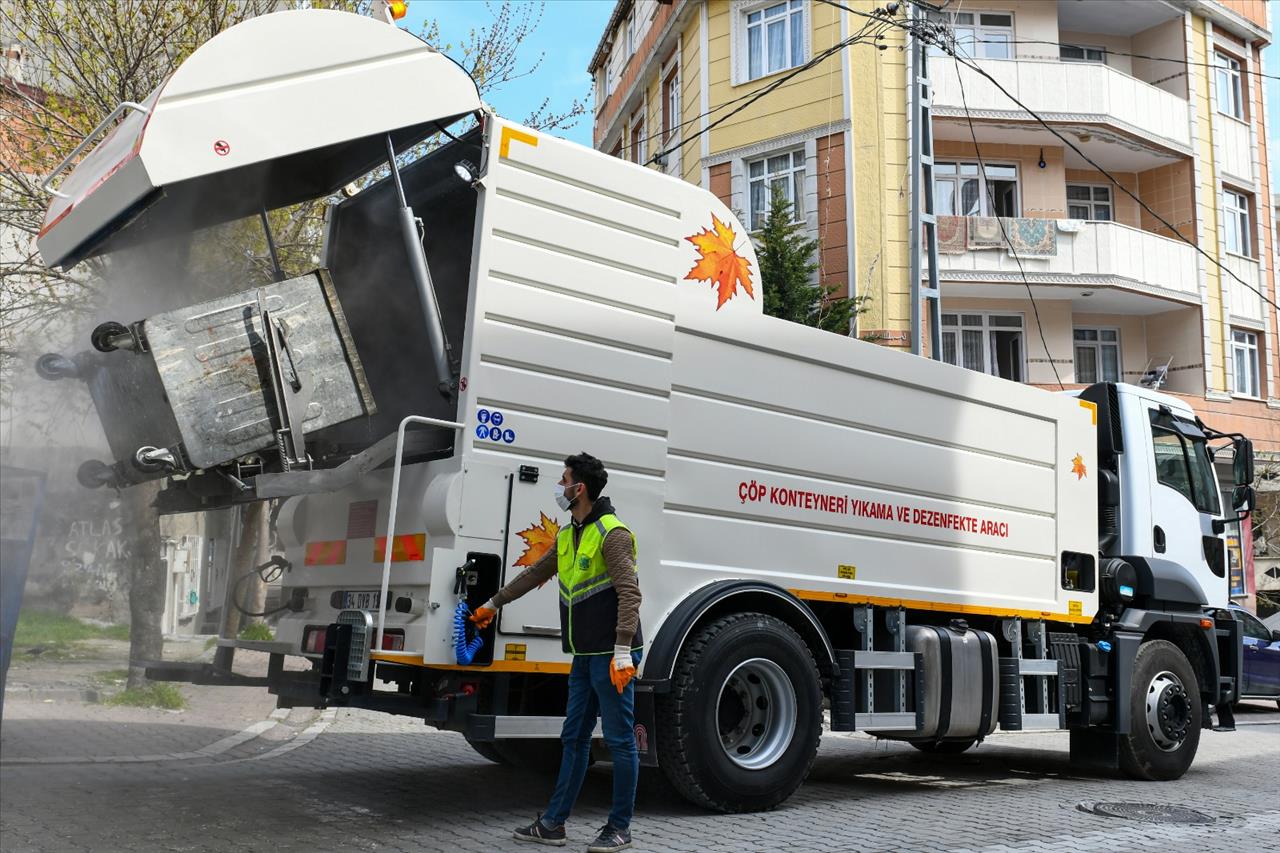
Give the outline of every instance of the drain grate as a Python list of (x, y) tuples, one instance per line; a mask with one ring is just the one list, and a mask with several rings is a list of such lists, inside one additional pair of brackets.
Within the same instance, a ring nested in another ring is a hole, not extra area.
[(1180, 806), (1149, 803), (1123, 802), (1082, 802), (1076, 807), (1082, 811), (1098, 815), (1159, 824), (1209, 824), (1215, 821), (1214, 817), (1196, 810)]

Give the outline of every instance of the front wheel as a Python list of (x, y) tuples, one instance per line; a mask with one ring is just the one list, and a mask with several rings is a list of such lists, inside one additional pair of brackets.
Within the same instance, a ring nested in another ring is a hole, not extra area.
[(1160, 781), (1180, 778), (1190, 766), (1198, 748), (1202, 718), (1202, 704), (1194, 671), (1182, 651), (1174, 644), (1164, 640), (1157, 640), (1142, 644), (1134, 660), (1131, 702), (1131, 732), (1120, 738), (1120, 766), (1126, 774), (1135, 779)]
[(657, 709), (659, 763), (670, 782), (688, 801), (721, 812), (769, 810), (784, 801), (805, 781), (814, 760), (821, 732), (821, 687), (813, 656), (801, 637), (782, 620), (760, 613), (728, 615), (699, 630), (682, 652), (673, 676), (671, 692), (660, 698)]

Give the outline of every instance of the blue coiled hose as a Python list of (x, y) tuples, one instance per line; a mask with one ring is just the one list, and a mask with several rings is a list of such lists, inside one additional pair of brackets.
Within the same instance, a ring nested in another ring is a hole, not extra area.
[(455, 609), (454, 623), (455, 654), (458, 665), (469, 665), (482, 646), (484, 642), (478, 631), (469, 643), (466, 638), (468, 621), (471, 611), (465, 601), (460, 601)]

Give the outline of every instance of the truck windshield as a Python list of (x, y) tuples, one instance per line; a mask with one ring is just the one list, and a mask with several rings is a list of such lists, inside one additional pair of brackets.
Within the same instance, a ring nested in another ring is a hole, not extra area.
[(1206, 441), (1203, 435), (1195, 436), (1200, 431), (1191, 422), (1153, 408), (1150, 413), (1156, 474), (1158, 482), (1176, 490), (1185, 496), (1199, 511), (1216, 515), (1221, 511)]

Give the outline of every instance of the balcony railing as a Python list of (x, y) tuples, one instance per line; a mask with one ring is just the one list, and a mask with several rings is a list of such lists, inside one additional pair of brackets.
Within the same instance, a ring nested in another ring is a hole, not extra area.
[[(1126, 132), (1174, 148), (1190, 151), (1190, 135), (1188, 101), (1106, 65), (1041, 59), (1000, 60), (970, 60), (984, 70), (1029, 108), (1048, 120), (1106, 123)], [(930, 62), (930, 74), (935, 82), (933, 105), (937, 114), (946, 115), (956, 110), (961, 115), (965, 107), (976, 116), (995, 118), (1024, 118), (1027, 114), (979, 73), (944, 56)], [(961, 98), (960, 84), (962, 79), (964, 91)]]
[[(1074, 286), (1083, 289), (1114, 287), (1182, 302), (1200, 302), (1195, 248), (1186, 243), (1114, 222), (1085, 222), (1077, 220), (1045, 220), (1054, 233), (1054, 254), (1035, 255), (1020, 251), (1017, 260), (1003, 247), (957, 249), (956, 244), (939, 254), (939, 274), (944, 281), (999, 282), (1021, 283), (1024, 271), (1029, 283), (1058, 286)], [(1254, 263), (1253, 275), (1256, 281), (1257, 269)]]

